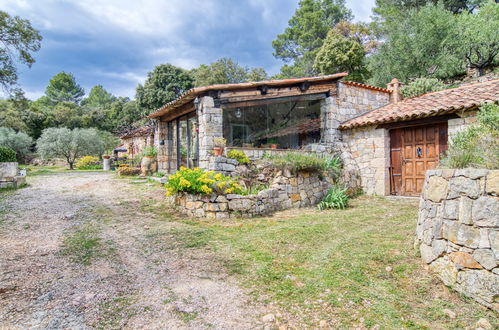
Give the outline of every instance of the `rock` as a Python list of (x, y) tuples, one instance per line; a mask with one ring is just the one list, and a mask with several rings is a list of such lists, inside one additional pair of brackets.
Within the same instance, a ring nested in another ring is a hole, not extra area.
[(270, 313), (271, 314), (266, 314), (266, 315), (262, 317), (262, 321), (266, 323), (271, 323), (275, 321), (275, 315)]
[(76, 216), (73, 214), (68, 214), (70, 213), (66, 214), (63, 216), (63, 220), (70, 220), (74, 218)]
[(489, 238), (490, 246), (495, 255), (496, 259), (499, 259), (499, 231), (495, 230), (497, 231), (490, 231), (489, 234)]
[(472, 224), (472, 204), (473, 200), (467, 197), (463, 196), (460, 198), (459, 207), (459, 214), (458, 218), (460, 223), (467, 224)]
[(460, 271), (457, 280), (460, 285), (456, 285), (456, 289), (467, 295), (472, 297), (487, 306), (496, 310), (499, 310), (499, 306), (495, 300), (499, 294), (499, 276), (489, 271), (481, 269), (483, 270), (474, 270)]
[(480, 265), (489, 270), (495, 268), (498, 264), (494, 254), (491, 249), (478, 249), (473, 252), (473, 257)]
[(470, 248), (477, 248), (479, 244), (480, 240), (480, 230), (477, 228), (473, 226), (464, 225), (460, 225), (457, 235), (457, 244), (463, 245)]
[(456, 221), (446, 220), (443, 225), (442, 234), (443, 238), (444, 238), (454, 243), (457, 243), (457, 240), (458, 232), (460, 228), (460, 224)]
[(476, 325), (478, 328), (487, 329), (485, 330), (493, 329), (493, 327), (489, 321), (485, 318), (481, 318), (477, 321)]
[(449, 309), (445, 309), (441, 311), (449, 317), (449, 318), (454, 319), (457, 317), (457, 314), (453, 311)]
[(391, 272), (392, 271), (392, 267), (388, 266), (385, 268), (386, 273), (387, 272)]
[(457, 279), (458, 271), (452, 262), (446, 257), (443, 257), (436, 260), (430, 264), (430, 269), (437, 274), (438, 277), (442, 280), (444, 284), (448, 286), (452, 286), (456, 283)]
[(499, 195), (499, 170), (493, 170), (487, 175), (486, 180), (486, 193), (489, 194), (495, 195)]
[(428, 185), (425, 191), (424, 198), (431, 201), (436, 202), (440, 202), (447, 197), (448, 189), (448, 184), (447, 180), (437, 176), (431, 176), (428, 181)]
[(443, 218), (448, 219), (454, 220), (458, 219), (458, 215), (460, 207), (459, 202), (458, 200), (445, 200), (443, 204)]
[(321, 328), (325, 328), (329, 325), (328, 324), (326, 320), (321, 320), (319, 323), (319, 327)]
[(449, 189), (448, 198), (451, 199), (458, 197), (462, 195), (468, 196), (472, 198), (478, 198), (480, 191), (480, 185), (478, 181), (467, 178), (467, 177), (460, 176), (450, 179), (449, 184)]
[(473, 203), (472, 215), (473, 223), (478, 226), (491, 227), (499, 227), (499, 201), (497, 197), (489, 196), (482, 196)]
[(472, 255), (466, 252), (451, 252), (449, 256), (450, 260), (460, 268), (481, 269), (482, 267), (473, 257)]

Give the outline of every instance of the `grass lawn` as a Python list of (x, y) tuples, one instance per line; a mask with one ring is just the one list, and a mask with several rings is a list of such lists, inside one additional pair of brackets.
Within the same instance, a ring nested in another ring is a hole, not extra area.
[[(177, 240), (176, 248), (209, 248), (215, 251), (230, 273), (236, 276), (252, 293), (256, 299), (266, 304), (270, 312), (275, 313), (280, 324), (298, 328), (316, 327), (325, 321), (328, 327), (348, 328), (352, 327), (411, 328), (471, 328), (482, 317), (486, 317), (493, 325), (498, 326), (497, 315), (471, 300), (448, 289), (423, 264), (413, 246), (418, 200), (390, 200), (372, 197), (360, 197), (351, 201), (351, 207), (345, 210), (319, 211), (313, 208), (284, 211), (267, 218), (243, 219), (225, 221), (182, 219), (168, 216), (166, 209), (145, 205), (148, 211), (154, 210), (166, 220), (182, 222), (184, 229), (165, 236), (171, 240), (172, 236)], [(450, 318), (445, 312), (447, 308), (456, 313), (458, 317)], [(158, 233), (162, 225), (158, 222), (157, 227), (152, 229)]]
[(73, 172), (97, 172), (104, 171), (101, 169), (95, 169), (81, 170), (77, 169), (71, 170), (66, 166), (42, 166), (26, 165), (22, 165), (21, 163), (20, 168), (27, 169), (27, 176), (31, 176), (44, 175), (56, 173)]

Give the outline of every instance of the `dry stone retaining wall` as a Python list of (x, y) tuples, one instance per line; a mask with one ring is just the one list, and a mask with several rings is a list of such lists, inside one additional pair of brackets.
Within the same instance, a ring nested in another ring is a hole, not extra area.
[(299, 172), (296, 176), (287, 171), (284, 171), (277, 174), (273, 181), (270, 189), (261, 190), (257, 195), (238, 195), (234, 194), (220, 195), (202, 195), (180, 194), (174, 197), (174, 202), (180, 212), (188, 216), (195, 217), (204, 217), (222, 219), (226, 218), (243, 216), (248, 217), (267, 214), (280, 210), (292, 208), (304, 207), (317, 204), (327, 192), (331, 184), (318, 173)]
[(422, 258), (445, 284), (495, 310), (499, 310), (499, 170), (471, 169), (445, 169), (427, 171), (425, 184), (420, 204), (420, 208), (416, 232)]

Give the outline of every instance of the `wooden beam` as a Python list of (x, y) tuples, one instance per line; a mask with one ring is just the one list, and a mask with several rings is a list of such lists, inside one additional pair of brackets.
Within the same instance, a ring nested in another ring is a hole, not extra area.
[(278, 103), (291, 102), (308, 101), (325, 99), (328, 96), (326, 92), (322, 92), (322, 93), (299, 95), (284, 96), (269, 98), (250, 98), (246, 100), (237, 101), (227, 100), (222, 100), (221, 104), (223, 108), (230, 108), (245, 107), (256, 106), (264, 104), (274, 104)]
[(160, 121), (164, 122), (168, 122), (179, 117), (189, 113), (191, 112), (195, 112), (196, 108), (193, 101), (190, 102), (185, 104), (177, 108), (161, 117), (160, 116)]

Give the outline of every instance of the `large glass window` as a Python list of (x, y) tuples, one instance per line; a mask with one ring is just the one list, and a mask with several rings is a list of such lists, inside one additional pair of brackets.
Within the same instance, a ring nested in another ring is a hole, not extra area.
[(320, 105), (321, 100), (314, 100), (312, 101), (302, 101), (278, 103), (244, 107), (232, 108), (224, 108), (223, 117), (224, 136), (227, 140), (228, 146), (243, 147), (269, 147), (276, 144), (280, 148), (298, 149), (307, 144), (320, 141)]

